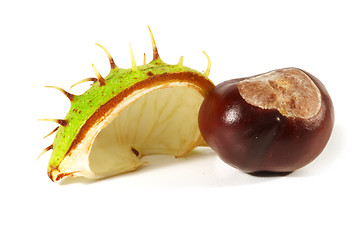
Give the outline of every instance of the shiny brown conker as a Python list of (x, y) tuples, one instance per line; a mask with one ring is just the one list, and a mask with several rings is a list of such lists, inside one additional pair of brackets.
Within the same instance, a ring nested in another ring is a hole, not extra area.
[(204, 100), (199, 111), (199, 125), (203, 138), (222, 160), (234, 167), (254, 175), (283, 175), (294, 171), (306, 165), (315, 159), (324, 149), (330, 137), (334, 123), (334, 110), (332, 101), (324, 85), (314, 76), (298, 68), (284, 68), (251, 77), (235, 79), (223, 82), (215, 87)]

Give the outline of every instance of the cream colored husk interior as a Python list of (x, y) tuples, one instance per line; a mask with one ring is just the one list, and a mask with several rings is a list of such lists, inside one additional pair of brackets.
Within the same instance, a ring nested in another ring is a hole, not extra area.
[(162, 154), (178, 156), (182, 156), (200, 144), (202, 139), (198, 126), (197, 119), (199, 108), (204, 98), (194, 86), (180, 86), (172, 87), (170, 83), (167, 88), (142, 90), (134, 93), (125, 99), (107, 116), (96, 124), (87, 134), (85, 138), (73, 152), (71, 156), (67, 156), (60, 165), (59, 171), (64, 172), (73, 172), (72, 176), (84, 176), (90, 178), (102, 178), (134, 170), (143, 164), (141, 157), (145, 155), (158, 154)]

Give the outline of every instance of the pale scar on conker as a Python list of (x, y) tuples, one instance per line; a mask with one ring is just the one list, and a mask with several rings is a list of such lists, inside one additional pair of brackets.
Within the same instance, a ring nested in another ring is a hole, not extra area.
[(250, 78), (238, 83), (238, 88), (241, 95), (245, 101), (254, 106), (266, 109), (276, 109), (283, 115), (289, 117), (305, 118), (310, 118), (319, 112), (321, 105), (321, 94), (318, 88), (311, 79), (311, 78), (302, 71), (294, 68), (287, 68)]

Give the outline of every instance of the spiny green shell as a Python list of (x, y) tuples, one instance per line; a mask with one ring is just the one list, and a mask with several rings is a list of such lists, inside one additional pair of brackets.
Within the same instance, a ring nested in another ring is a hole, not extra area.
[(55, 137), (53, 145), (53, 150), (48, 167), (48, 172), (57, 167), (65, 156), (83, 125), (100, 107), (125, 89), (154, 75), (160, 75), (166, 73), (189, 72), (193, 72), (197, 74), (202, 75), (201, 73), (189, 68), (182, 66), (182, 64), (172, 65), (168, 65), (159, 58), (145, 65), (137, 66), (137, 69), (122, 69), (117, 67), (113, 68), (105, 78), (105, 85), (101, 86), (99, 81), (96, 81), (87, 91), (80, 95), (75, 95), (72, 100), (70, 110), (64, 120), (66, 120), (68, 124), (65, 126), (60, 126)]
[[(175, 65), (166, 64), (160, 59), (152, 32), (149, 27), (153, 51), (153, 58), (151, 62), (140, 66), (136, 66), (130, 45), (131, 59), (131, 69), (119, 69), (115, 64), (109, 52), (103, 47), (99, 45), (107, 53), (110, 63), (111, 71), (104, 79), (94, 67), (97, 77), (80, 81), (93, 80), (93, 84), (87, 91), (80, 95), (73, 95), (58, 87), (48, 86), (62, 91), (71, 101), (70, 110), (64, 119), (41, 119), (57, 122), (60, 126), (50, 133), (57, 132), (53, 144), (46, 148), (40, 155), (49, 150), (53, 150), (48, 167), (48, 175), (52, 181), (57, 181), (67, 176), (83, 176), (93, 178), (99, 178), (134, 170), (142, 164), (140, 159), (143, 155), (131, 146), (125, 146), (118, 154), (125, 154), (125, 157), (120, 158), (117, 166), (109, 165), (105, 172), (103, 170), (107, 160), (112, 161), (112, 157), (103, 156), (107, 153), (102, 153), (99, 162), (102, 169), (101, 177), (90, 169), (89, 158), (95, 139), (112, 139), (110, 135), (104, 138), (100, 132), (107, 126), (114, 123), (121, 118), (120, 112), (130, 109), (129, 105), (136, 106), (140, 102), (132, 103), (143, 96), (147, 99), (149, 93), (157, 89), (177, 87), (191, 87), (195, 92), (187, 91), (180, 95), (182, 99), (192, 97), (192, 105), (185, 105), (191, 109), (187, 111), (192, 114), (197, 113), (193, 111), (201, 101), (201, 97), (205, 97), (215, 85), (207, 77), (210, 71), (211, 61), (205, 52), (208, 62), (208, 67), (204, 74), (192, 69), (182, 66), (183, 58), (181, 57), (179, 63)], [(198, 146), (206, 145), (199, 132), (194, 131), (194, 141), (189, 135), (190, 145), (184, 144), (184, 150), (181, 144), (176, 146), (180, 151), (171, 152), (170, 154), (183, 154)], [(187, 122), (194, 125), (197, 121), (191, 119)], [(137, 111), (143, 111), (137, 108), (133, 117), (136, 118)], [(195, 97), (194, 92), (200, 94), (200, 98)], [(177, 139), (177, 135), (173, 133), (174, 139)], [(176, 112), (178, 107), (174, 105), (174, 109)], [(133, 128), (130, 133), (137, 131)], [(175, 90), (183, 90), (183, 88), (177, 88)], [(177, 123), (173, 125), (181, 126)], [(117, 150), (121, 149), (116, 146)]]

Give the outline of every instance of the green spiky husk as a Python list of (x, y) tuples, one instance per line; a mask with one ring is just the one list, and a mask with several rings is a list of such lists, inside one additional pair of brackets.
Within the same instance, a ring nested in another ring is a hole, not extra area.
[(105, 86), (100, 86), (100, 81), (96, 81), (87, 91), (80, 95), (76, 95), (72, 100), (70, 109), (65, 119), (69, 123), (65, 126), (60, 126), (55, 137), (53, 144), (53, 150), (48, 167), (48, 172), (55, 168), (57, 168), (68, 152), (82, 127), (91, 116), (103, 105), (123, 91), (137, 83), (145, 80), (154, 75), (159, 75), (171, 73), (190, 72), (204, 76), (203, 74), (190, 68), (179, 65), (169, 65), (165, 63), (159, 58), (154, 60), (148, 64), (139, 66), (135, 69), (122, 69), (117, 67), (113, 68), (105, 78)]

